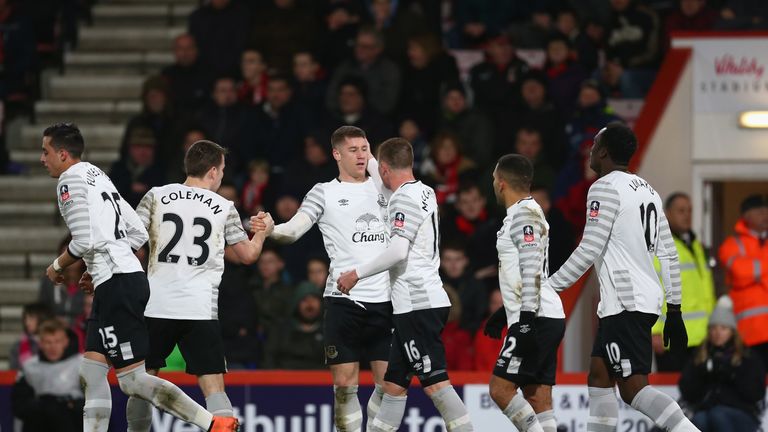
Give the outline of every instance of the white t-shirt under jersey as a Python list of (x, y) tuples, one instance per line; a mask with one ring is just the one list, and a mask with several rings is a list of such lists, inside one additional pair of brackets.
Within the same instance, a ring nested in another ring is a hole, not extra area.
[(73, 165), (60, 175), (57, 186), (57, 199), (59, 208), (63, 218), (72, 235), (72, 239), (68, 246), (69, 253), (75, 257), (82, 257), (93, 279), (93, 283), (96, 288), (115, 274), (139, 272), (144, 270), (132, 250), (141, 247), (147, 240), (147, 233), (132, 207), (124, 201), (107, 175), (99, 168), (87, 162), (80, 162)]
[(519, 311), (535, 311), (539, 317), (563, 319), (565, 315), (560, 297), (553, 289), (545, 284), (548, 272), (547, 263), (549, 226), (541, 207), (530, 196), (509, 207), (501, 229), (498, 233), (496, 245), (499, 259), (499, 282), (509, 326), (519, 320)]
[(388, 208), (389, 222), (393, 236), (397, 235), (406, 238), (411, 243), (407, 258), (389, 270), (392, 287), (393, 314), (401, 314), (413, 311), (443, 307), (449, 307), (451, 304), (439, 274), (440, 261), (439, 254), (439, 215), (434, 190), (419, 181), (412, 181), (402, 185), (391, 195)]
[(145, 311), (147, 317), (171, 319), (206, 320), (218, 320), (218, 289), (224, 268), (224, 246), (248, 240), (241, 221), (233, 203), (212, 191), (180, 184), (170, 184), (165, 186), (152, 188), (142, 199), (137, 209), (140, 219), (149, 232), (150, 244), (148, 275), (151, 290), (150, 298)]
[(547, 280), (555, 290), (561, 290), (571, 286), (593, 263), (596, 268), (600, 287), (599, 317), (616, 315), (626, 310), (655, 314), (660, 314), (664, 293), (653, 263), (653, 255), (657, 256), (662, 263), (662, 268), (668, 268), (668, 274), (661, 274), (665, 281), (670, 281), (666, 287), (668, 303), (681, 304), (681, 285), (678, 256), (659, 194), (643, 179), (636, 175), (620, 171), (614, 171), (598, 179), (590, 188), (587, 199), (587, 219), (583, 237), (578, 247), (561, 268)]
[(384, 195), (372, 178), (368, 178), (365, 182), (359, 183), (345, 182), (335, 179), (329, 182), (316, 184), (306, 195), (299, 211), (308, 215), (313, 223), (317, 223), (322, 234), (326, 250), (331, 262), (324, 297), (342, 297), (361, 302), (380, 303), (390, 301), (389, 275), (385, 272), (360, 280), (348, 297), (337, 290), (337, 279), (341, 272), (356, 268), (360, 264), (374, 258), (387, 248), (389, 241), (385, 210), (387, 203)]

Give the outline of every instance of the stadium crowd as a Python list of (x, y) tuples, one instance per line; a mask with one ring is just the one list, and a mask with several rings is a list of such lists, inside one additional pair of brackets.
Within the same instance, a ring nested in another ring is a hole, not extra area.
[[(119, 191), (134, 207), (149, 188), (184, 180), (183, 153), (195, 141), (208, 138), (228, 148), (227, 173), (220, 194), (235, 202), (244, 221), (261, 210), (270, 212), (278, 224), (294, 216), (304, 195), (316, 183), (332, 180), (338, 172), (328, 144), (332, 130), (347, 123), (364, 129), (372, 145), (398, 134), (413, 143), (417, 175), (435, 189), (441, 209), (441, 275), (453, 305), (443, 337), (451, 370), (492, 370), (501, 342), (482, 335), (483, 321), (500, 306), (495, 241), (504, 211), (489, 198), (494, 161), (504, 153), (520, 153), (535, 163), (534, 196), (546, 212), (551, 229), (550, 272), (556, 271), (572, 251), (584, 225), (584, 200), (595, 175), (586, 164), (593, 136), (606, 124), (618, 119), (606, 100), (643, 97), (649, 88), (674, 30), (760, 29), (768, 25), (768, 7), (760, 0), (680, 0), (675, 2), (648, 0), (575, 1), (419, 0), (209, 0), (189, 15), (188, 32), (177, 37), (173, 45), (175, 62), (145, 81), (142, 91), (143, 110), (127, 123), (119, 156), (109, 173)], [(323, 369), (322, 300), (329, 264), (317, 227), (297, 242), (286, 246), (267, 244), (255, 266), (228, 263), (220, 287), (220, 320), (230, 368)], [(8, 117), (37, 97), (37, 78), (46, 56), (76, 44), (76, 20), (87, 16), (88, 1), (55, 2), (56, 8), (35, 7), (45, 0), (0, 0), (0, 64), (3, 70), (0, 91)], [(84, 320), (90, 310), (89, 298), (77, 288), (78, 270), (72, 269), (61, 286), (42, 281), (40, 302), (24, 308), (25, 331), (10, 358), (15, 369), (39, 352), (38, 324), (57, 316), (67, 322), (67, 352), (82, 351)], [(712, 371), (707, 352), (735, 343), (739, 366), (743, 343), (730, 316), (719, 314), (714, 322), (737, 335), (713, 340), (706, 322), (716, 303), (711, 278), (705, 294), (697, 285), (683, 300), (706, 297), (697, 307), (706, 313), (699, 337), (691, 339), (690, 361), (664, 362), (663, 348), (657, 350), (660, 370), (685, 370), (681, 385), (701, 385), (700, 375)], [(677, 232), (669, 215), (674, 234), (696, 255), (690, 225), (682, 224)], [(765, 220), (768, 203), (760, 198), (742, 207), (743, 214), (757, 209)], [(483, 52), (480, 61), (467, 67), (454, 53)], [(0, 170), (19, 171), (1, 150)], [(759, 227), (747, 232), (768, 232), (768, 222), (745, 218)], [(721, 248), (721, 265), (730, 271), (733, 263)], [(766, 262), (765, 238), (754, 252)], [(667, 202), (668, 214), (678, 199)], [(768, 290), (766, 274), (760, 283)]]

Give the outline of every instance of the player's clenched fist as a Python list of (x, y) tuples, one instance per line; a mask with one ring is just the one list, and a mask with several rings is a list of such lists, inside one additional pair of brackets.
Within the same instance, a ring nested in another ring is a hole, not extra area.
[(79, 281), (78, 285), (81, 290), (85, 293), (90, 295), (94, 293), (94, 289), (92, 277), (89, 272), (84, 272)]
[(340, 276), (337, 281), (338, 290), (345, 294), (349, 294), (350, 290), (354, 287), (359, 280), (356, 270), (351, 270), (353, 271), (342, 272)]
[(250, 219), (252, 233), (260, 232), (264, 232), (267, 236), (271, 235), (271, 234), (274, 229), (274, 221), (270, 214), (263, 212), (259, 212), (256, 216), (252, 216)]

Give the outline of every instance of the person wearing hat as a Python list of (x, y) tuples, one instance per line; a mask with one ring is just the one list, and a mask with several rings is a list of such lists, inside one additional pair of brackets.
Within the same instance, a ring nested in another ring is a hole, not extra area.
[(762, 356), (764, 364), (768, 365), (768, 240), (768, 196), (755, 194), (748, 197), (741, 203), (741, 216), (734, 228), (734, 234), (725, 240), (719, 250), (719, 260), (726, 272), (726, 282), (730, 290), (739, 331), (746, 345)]
[(747, 348), (737, 329), (737, 321), (733, 311), (734, 304), (729, 296), (724, 296), (719, 299), (715, 308), (709, 318), (707, 337), (683, 370), (678, 384), (683, 402), (692, 410), (692, 422), (703, 432), (753, 432), (758, 430), (762, 401), (765, 396), (765, 371), (761, 357)]

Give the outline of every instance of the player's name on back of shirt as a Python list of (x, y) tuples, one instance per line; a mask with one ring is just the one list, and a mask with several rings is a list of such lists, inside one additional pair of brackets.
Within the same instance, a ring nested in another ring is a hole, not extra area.
[(86, 183), (90, 186), (95, 186), (96, 182), (96, 177), (106, 175), (99, 167), (91, 166), (86, 170), (85, 175), (85, 179)]
[(651, 185), (644, 180), (639, 178), (633, 178), (629, 183), (629, 187), (634, 191), (636, 191), (641, 188), (646, 188), (652, 196), (656, 193), (654, 189), (651, 186)]
[(172, 191), (161, 196), (160, 200), (163, 204), (168, 205), (173, 201), (182, 200), (187, 200), (198, 201), (208, 206), (214, 214), (218, 214), (223, 211), (218, 204), (213, 204), (213, 198), (206, 195), (206, 193), (202, 191), (189, 189), (185, 190)]

